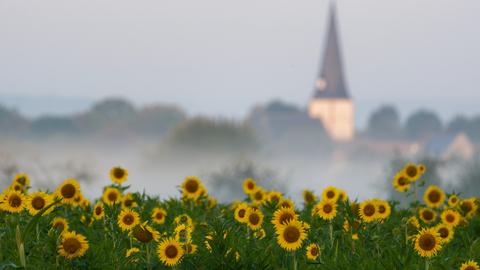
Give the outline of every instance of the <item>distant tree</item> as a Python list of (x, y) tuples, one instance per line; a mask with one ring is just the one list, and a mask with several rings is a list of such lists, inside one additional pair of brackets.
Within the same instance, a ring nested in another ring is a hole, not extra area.
[(368, 126), (368, 134), (375, 138), (396, 138), (400, 136), (401, 130), (400, 118), (396, 108), (390, 105), (384, 105), (372, 113), (369, 119)]
[(158, 136), (164, 134), (173, 128), (186, 119), (186, 115), (184, 111), (177, 107), (158, 104), (146, 107), (137, 112), (136, 120), (133, 123), (133, 128), (137, 133), (149, 135)]
[(44, 136), (59, 134), (66, 134), (71, 135), (77, 132), (78, 130), (73, 121), (70, 117), (48, 116), (43, 116), (31, 122), (31, 129), (32, 135), (37, 136), (37, 135)]
[(410, 139), (420, 140), (428, 138), (437, 133), (442, 131), (442, 123), (439, 117), (433, 112), (425, 110), (419, 110), (408, 117), (404, 128), (407, 135)]
[(469, 119), (467, 117), (460, 115), (458, 115), (449, 122), (446, 129), (447, 129), (448, 132), (454, 132), (454, 133), (467, 130), (470, 123)]
[(478, 143), (480, 143), (480, 116), (476, 116), (470, 121), (466, 129), (467, 135), (473, 140)]
[(0, 134), (7, 135), (18, 135), (27, 131), (29, 127), (29, 121), (17, 112), (14, 110), (10, 110), (0, 104)]

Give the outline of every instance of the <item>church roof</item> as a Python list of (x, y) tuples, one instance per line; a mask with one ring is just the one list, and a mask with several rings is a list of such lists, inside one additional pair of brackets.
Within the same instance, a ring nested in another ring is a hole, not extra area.
[(330, 13), (328, 31), (324, 51), (323, 59), (320, 72), (318, 76), (314, 94), (314, 98), (349, 98), (347, 87), (344, 78), (342, 63), (342, 57), (340, 47), (339, 38), (337, 33), (336, 10), (333, 2), (330, 6)]

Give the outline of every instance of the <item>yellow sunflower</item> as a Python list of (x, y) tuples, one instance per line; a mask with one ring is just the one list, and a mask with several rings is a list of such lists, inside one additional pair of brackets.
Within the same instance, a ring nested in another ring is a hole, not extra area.
[(362, 202), (359, 207), (359, 213), (360, 217), (363, 221), (368, 223), (373, 221), (377, 218), (377, 214), (378, 210), (375, 201), (371, 200), (367, 200), (363, 202)]
[(282, 198), (283, 196), (281, 192), (277, 191), (270, 191), (269, 193), (268, 191), (267, 198), (269, 202), (279, 202)]
[(306, 255), (308, 260), (316, 260), (320, 254), (320, 250), (319, 245), (311, 243), (313, 244), (308, 245), (306, 249)]
[(181, 224), (176, 227), (174, 231), (175, 236), (175, 240), (181, 243), (191, 242), (191, 235), (192, 231), (190, 227), (183, 224)]
[(291, 208), (295, 208), (295, 206), (294, 202), (290, 199), (282, 199), (278, 202), (277, 207), (278, 208), (287, 207)]
[(12, 190), (24, 193), (25, 191), (25, 187), (20, 184), (16, 182), (14, 182), (10, 185), (9, 189)]
[[(126, 253), (125, 257), (128, 258), (140, 252), (140, 249), (135, 247), (131, 248), (126, 251)], [(135, 262), (139, 261), (135, 259), (136, 260), (132, 260)]]
[(236, 208), (234, 214), (235, 220), (239, 221), (237, 222), (246, 223), (247, 221), (247, 212), (249, 207), (248, 206), (246, 203), (240, 203)]
[(191, 217), (186, 214), (182, 214), (176, 217), (175, 216), (174, 223), (177, 225), (184, 224), (188, 226), (192, 227), (193, 222), (191, 218)]
[(423, 228), (418, 234), (414, 236), (415, 248), (416, 252), (422, 257), (430, 257), (435, 256), (438, 251), (442, 248), (441, 244), (442, 240), (437, 232), (434, 228)]
[(137, 206), (137, 204), (133, 195), (133, 193), (127, 193), (126, 195), (122, 197), (122, 207), (127, 208), (133, 208)]
[(380, 219), (385, 219), (389, 217), (391, 213), (391, 208), (390, 204), (386, 201), (382, 200), (375, 200), (377, 212), (377, 218)]
[(192, 199), (196, 200), (202, 194), (203, 190), (203, 186), (199, 178), (195, 176), (187, 176), (181, 186), (182, 190), (183, 197), (184, 197), (188, 199)]
[(431, 208), (437, 208), (441, 206), (444, 203), (445, 199), (445, 194), (442, 189), (434, 185), (430, 185), (427, 189), (424, 194), (423, 199), (427, 206)]
[[(50, 195), (44, 192), (39, 191), (29, 194), (26, 201), (26, 207), (31, 215), (35, 215), (44, 208), (52, 203), (53, 199)], [(49, 213), (53, 211), (53, 207), (50, 207), (48, 210), (43, 213), (43, 215), (47, 215)]]
[(29, 187), (30, 185), (30, 180), (28, 175), (24, 173), (19, 173), (14, 176), (13, 181), (14, 183), (18, 183), (20, 185), (24, 187)]
[(193, 242), (188, 242), (183, 245), (183, 248), (185, 252), (185, 254), (195, 254), (197, 252), (198, 246), (192, 243)]
[(152, 210), (152, 214), (151, 216), (153, 221), (158, 224), (164, 224), (166, 219), (167, 213), (165, 209), (158, 207), (157, 207)]
[(460, 203), (460, 208), (463, 216), (468, 218), (472, 218), (475, 214), (478, 208), (478, 207), (476, 203), (476, 199), (474, 198), (469, 198), (471, 199), (462, 200)]
[(260, 229), (254, 232), (254, 237), (258, 239), (262, 239), (265, 238), (266, 234), (266, 233), (264, 229)]
[(288, 222), (292, 220), (297, 220), (298, 216), (297, 214), (296, 214), (294, 209), (290, 208), (283, 207), (275, 211), (271, 222), (274, 226), (276, 228), (281, 225), (285, 225)]
[(447, 225), (452, 227), (456, 227), (460, 222), (461, 217), (459, 213), (456, 211), (452, 209), (446, 209), (448, 210), (444, 210), (441, 214), (441, 219), (443, 223)]
[(121, 184), (127, 180), (128, 176), (128, 172), (126, 169), (116, 166), (118, 167), (113, 167), (110, 171), (110, 177), (112, 182), (116, 184)]
[(421, 175), (418, 166), (412, 163), (408, 163), (403, 169), (404, 174), (408, 179), (410, 182), (414, 182), (418, 180)]
[(422, 221), (427, 224), (430, 224), (436, 221), (437, 217), (437, 213), (433, 210), (429, 208), (420, 208), (419, 211), (419, 216)]
[(52, 224), (52, 228), (63, 234), (63, 233), (68, 232), (69, 226), (68, 222), (65, 218), (59, 217), (57, 217), (53, 219), (51, 223)]
[(142, 223), (144, 224), (139, 224), (135, 226), (130, 230), (129, 235), (136, 240), (143, 243), (148, 243), (152, 241), (154, 241), (158, 242), (160, 238), (160, 233), (148, 225), (147, 226), (147, 222)]
[(331, 220), (336, 217), (337, 213), (337, 205), (334, 200), (323, 200), (317, 204), (312, 210), (312, 216), (317, 215), (321, 218), (325, 220)]
[(74, 199), (72, 205), (77, 206), (81, 206), (83, 201), (85, 200), (85, 199), (82, 193), (81, 192), (77, 194)]
[(346, 191), (341, 189), (339, 189), (338, 192), (339, 192), (339, 196), (338, 200), (346, 202), (348, 201), (348, 196)]
[(307, 235), (305, 229), (300, 221), (296, 220), (292, 220), (285, 225), (280, 226), (276, 231), (277, 235), (277, 243), (284, 249), (288, 251), (294, 251), (298, 249), (302, 246), (303, 241)]
[(70, 204), (74, 204), (75, 202), (75, 198), (80, 192), (80, 186), (76, 180), (74, 179), (67, 179), (58, 187), (56, 192), (56, 196), (62, 199), (62, 203)]
[(256, 230), (262, 227), (264, 217), (262, 212), (258, 209), (253, 208), (249, 207), (247, 211), (246, 216), (247, 223), (249, 227), (253, 230)]
[(336, 201), (338, 200), (339, 196), (339, 191), (336, 187), (332, 186), (328, 186), (330, 187), (325, 188), (322, 193), (322, 200)]
[(309, 190), (304, 190), (302, 193), (305, 204), (314, 204), (317, 199), (313, 191)]
[(475, 261), (471, 260), (468, 261), (461, 264), (460, 270), (480, 270), (480, 266)]
[(417, 167), (418, 170), (421, 176), (422, 175), (426, 172), (426, 166), (423, 164), (418, 164)]
[(18, 213), (22, 211), (25, 207), (26, 203), (26, 199), (24, 194), (18, 191), (12, 190), (7, 190), (3, 197), (3, 202), (2, 207), (4, 211), (7, 211), (13, 213)]
[(434, 227), (442, 240), (442, 244), (445, 244), (449, 242), (453, 239), (454, 235), (454, 231), (453, 227), (447, 225), (442, 223), (440, 223)]
[(251, 194), (255, 190), (257, 186), (255, 181), (253, 179), (249, 178), (248, 178), (244, 180), (243, 185), (243, 191), (247, 194)]
[(420, 228), (420, 224), (418, 218), (416, 216), (412, 216), (407, 220), (407, 224), (415, 228), (415, 229), (419, 229)]
[(93, 215), (94, 219), (98, 220), (102, 219), (105, 215), (103, 203), (101, 202), (97, 202), (94, 207), (93, 211)]
[(68, 259), (72, 259), (83, 256), (89, 248), (88, 240), (82, 235), (75, 232), (66, 232), (62, 234), (62, 239), (59, 247), (58, 254)]
[(457, 195), (453, 194), (449, 196), (448, 201), (448, 205), (451, 207), (455, 207), (457, 206), (459, 202), (459, 197), (458, 199)]
[(184, 251), (180, 243), (175, 240), (176, 239), (171, 238), (163, 240), (158, 247), (157, 252), (159, 258), (165, 265), (169, 266), (173, 266), (177, 265), (180, 261), (184, 253)]
[(395, 189), (399, 192), (403, 192), (407, 191), (410, 187), (410, 182), (403, 172), (400, 172), (395, 175), (393, 179), (393, 185)]
[(265, 191), (261, 188), (260, 187), (256, 187), (254, 191), (250, 194), (250, 197), (253, 203), (257, 205), (261, 205), (262, 204), (266, 201), (267, 195)]
[(117, 222), (122, 231), (128, 231), (140, 223), (140, 219), (139, 214), (129, 209), (123, 209), (119, 215), (118, 218), (118, 222)]
[(106, 187), (103, 194), (102, 198), (104, 203), (111, 206), (115, 204), (120, 203), (122, 199), (122, 195), (119, 189), (111, 187)]

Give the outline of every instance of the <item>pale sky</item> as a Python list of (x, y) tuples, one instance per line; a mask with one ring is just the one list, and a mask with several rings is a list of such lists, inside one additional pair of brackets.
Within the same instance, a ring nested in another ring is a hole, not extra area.
[[(254, 104), (278, 98), (304, 106), (312, 94), (314, 80), (318, 70), (326, 29), (328, 0), (245, 0), (239, 1), (217, 0), (183, 0), (127, 1), (120, 0), (72, 1), (57, 0), (29, 1), (0, 0), (0, 102), (13, 106), (20, 105), (20, 111), (33, 112), (36, 103), (22, 103), (22, 98), (37, 98), (44, 103), (49, 97), (64, 98), (70, 100), (95, 100), (108, 96), (124, 96), (139, 104), (158, 102), (176, 103), (192, 114), (222, 115), (230, 117), (243, 117)], [(424, 107), (435, 110), (446, 120), (458, 113), (470, 115), (479, 114), (480, 88), (480, 0), (413, 0), (391, 1), (380, 0), (348, 1), (337, 1), (341, 43), (350, 93), (354, 97), (357, 111), (357, 125), (362, 126), (369, 112), (383, 103), (396, 104), (404, 116), (413, 109)], [(54, 112), (59, 103), (44, 105), (37, 112)]]

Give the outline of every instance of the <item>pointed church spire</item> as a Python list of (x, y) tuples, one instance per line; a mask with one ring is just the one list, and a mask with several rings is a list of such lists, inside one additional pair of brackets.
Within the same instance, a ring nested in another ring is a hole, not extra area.
[(314, 97), (317, 98), (344, 98), (348, 100), (349, 96), (346, 84), (344, 78), (342, 63), (342, 58), (337, 30), (336, 13), (336, 9), (333, 0), (330, 4), (328, 32), (324, 50), (323, 60), (320, 73), (316, 81)]

